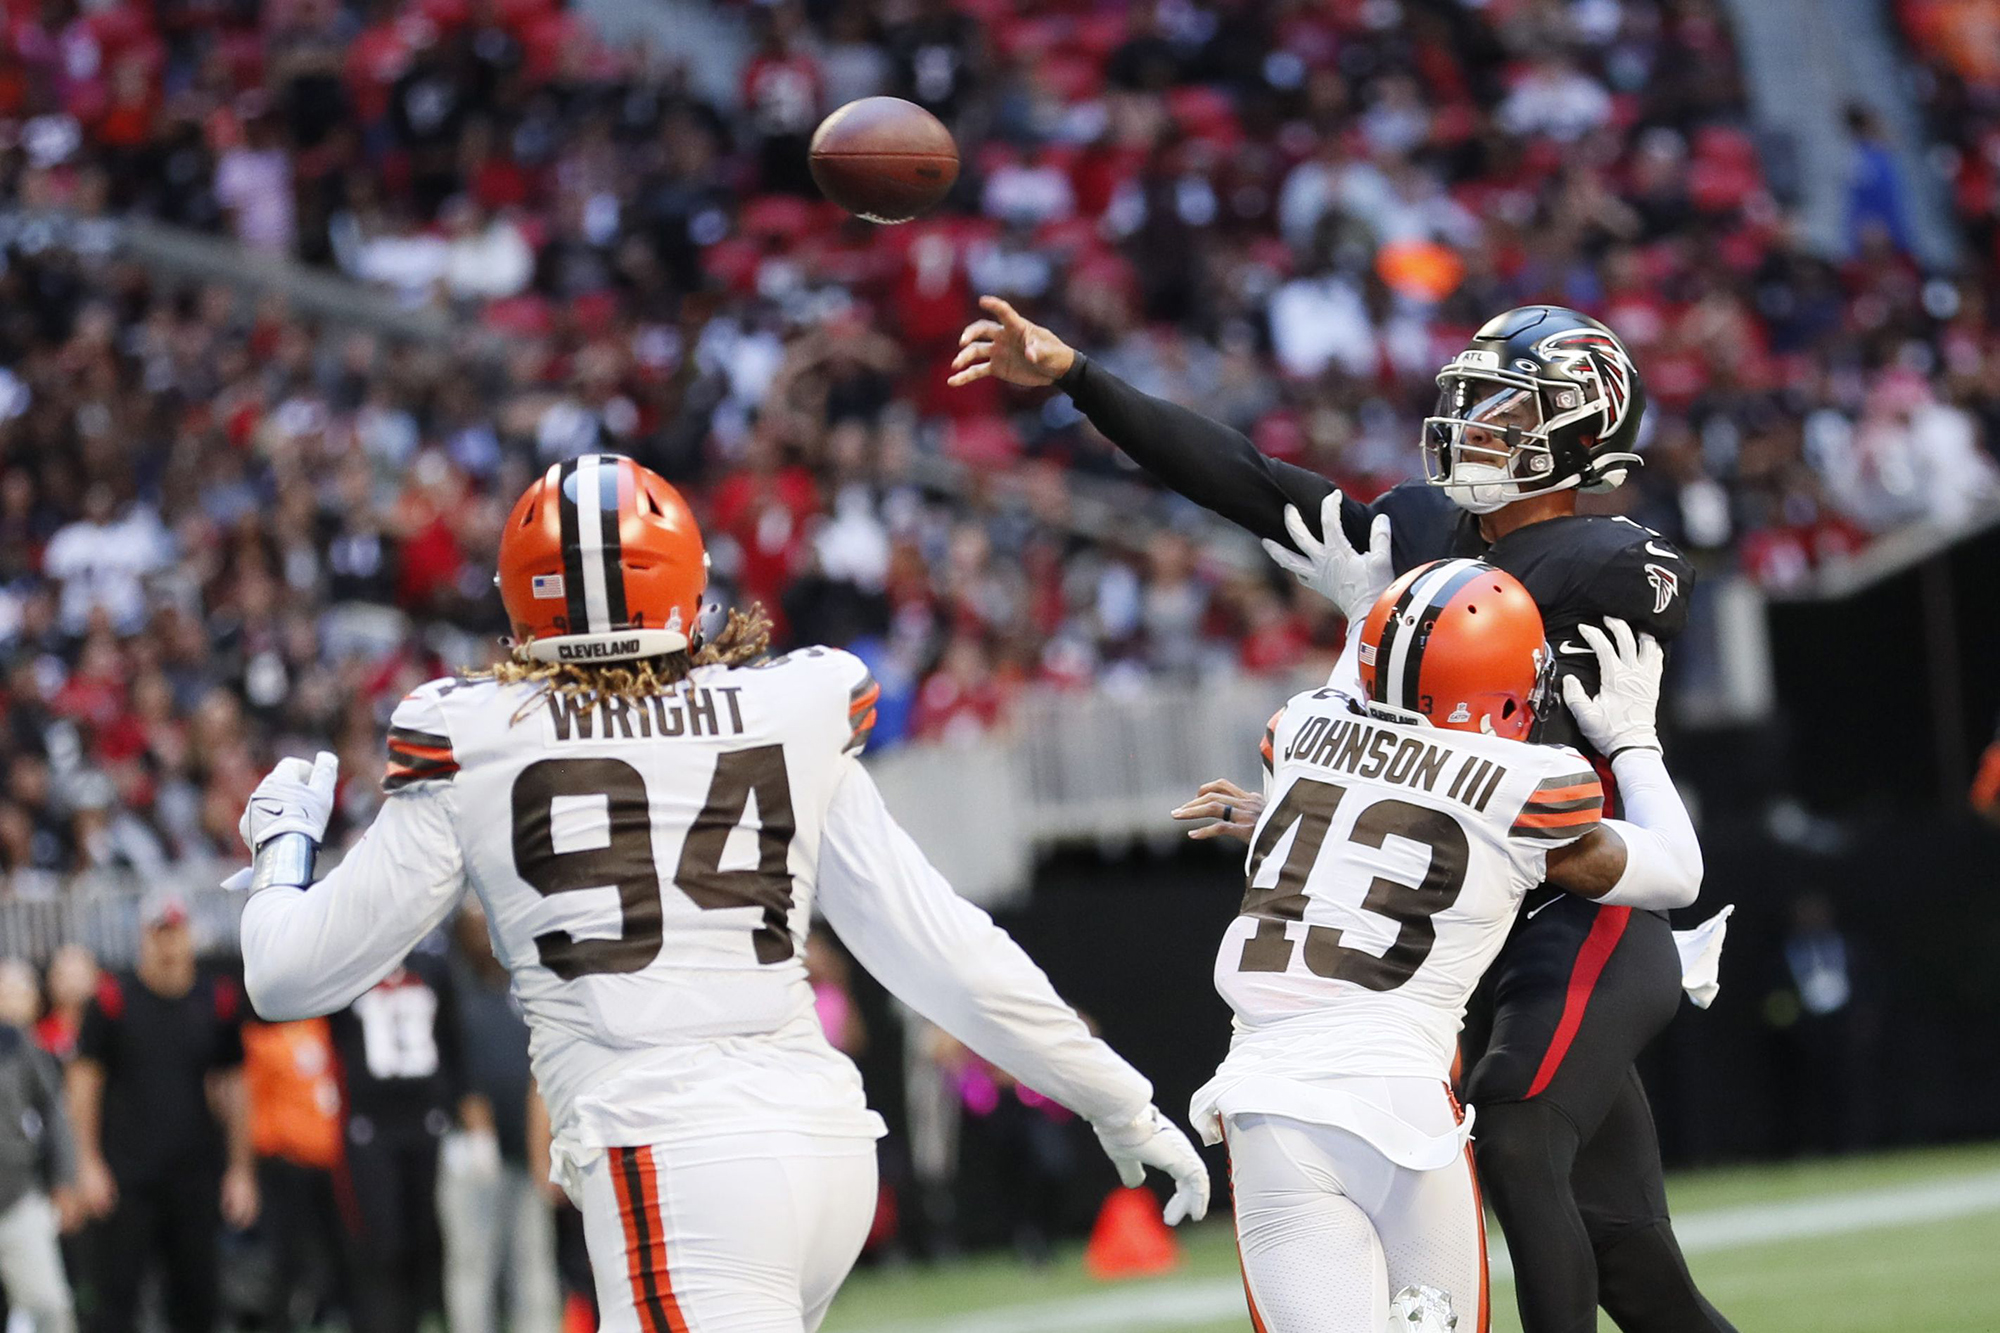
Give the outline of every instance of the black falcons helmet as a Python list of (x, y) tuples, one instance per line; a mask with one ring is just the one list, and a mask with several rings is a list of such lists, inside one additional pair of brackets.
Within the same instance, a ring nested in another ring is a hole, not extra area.
[(1532, 494), (1569, 488), (1610, 490), (1623, 482), (1629, 466), (1640, 461), (1634, 447), (1646, 401), (1642, 383), (1629, 353), (1607, 326), (1573, 309), (1527, 305), (1498, 315), (1475, 334), (1469, 346), (1438, 373), (1439, 405), (1425, 423), (1424, 450), (1427, 477), (1466, 508), (1483, 513)]

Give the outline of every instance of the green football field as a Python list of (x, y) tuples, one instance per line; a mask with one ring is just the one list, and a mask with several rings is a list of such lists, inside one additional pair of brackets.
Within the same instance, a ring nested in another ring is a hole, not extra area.
[[(1703, 1289), (1744, 1333), (1897, 1333), (1903, 1330), (2000, 1333), (2000, 1144), (1897, 1153), (1835, 1162), (1726, 1170), (1677, 1176), (1669, 1183), (1677, 1227)], [(937, 1268), (858, 1273), (837, 1300), (826, 1326), (830, 1333), (1135, 1333), (1152, 1330), (1210, 1333), (1247, 1328), (1225, 1198), (1218, 1218), (1186, 1232), (1181, 1267), (1157, 1279), (1099, 1283), (1084, 1274), (1075, 1246), (1038, 1270), (996, 1256)], [(1511, 1284), (1496, 1275), (1508, 1266), (1495, 1232), (1494, 1330), (1518, 1331)]]

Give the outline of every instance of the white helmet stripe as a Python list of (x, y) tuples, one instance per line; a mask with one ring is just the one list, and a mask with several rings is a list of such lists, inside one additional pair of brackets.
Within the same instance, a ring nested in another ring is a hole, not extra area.
[[(1420, 620), (1441, 588), (1473, 562), (1461, 559), (1439, 561), (1417, 579), (1401, 602), (1400, 615), (1407, 620)], [(1405, 624), (1398, 633), (1391, 649), (1388, 663), (1378, 667), (1378, 679), (1384, 686), (1378, 691), (1382, 701), (1401, 707), (1411, 706), (1404, 675), (1415, 646), (1416, 635), (1407, 631), (1409, 627)]]
[(599, 455), (591, 454), (578, 458), (574, 480), (577, 498), (578, 539), (588, 633), (603, 633), (611, 630), (604, 558), (603, 512), (600, 500)]

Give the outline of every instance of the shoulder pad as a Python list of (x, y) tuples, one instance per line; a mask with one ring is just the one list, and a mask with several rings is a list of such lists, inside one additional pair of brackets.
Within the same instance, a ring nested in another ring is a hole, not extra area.
[(1598, 573), (1590, 579), (1597, 603), (1583, 619), (1617, 616), (1664, 642), (1672, 640), (1686, 627), (1689, 597), (1696, 577), (1693, 566), (1671, 541), (1629, 520), (1613, 519), (1602, 523), (1608, 539), (1617, 543), (1603, 555)]
[(809, 689), (824, 691), (830, 705), (841, 710), (839, 714), (844, 720), (842, 753), (859, 755), (865, 748), (877, 720), (876, 706), (881, 690), (866, 662), (847, 650), (821, 646), (805, 647), (750, 666), (748, 671), (779, 670), (794, 672), (813, 681)]
[(450, 781), (458, 771), (442, 700), (462, 683), (453, 677), (428, 682), (404, 698), (393, 712), (387, 741), (388, 757), (383, 782), (384, 791), (393, 793), (419, 783)]

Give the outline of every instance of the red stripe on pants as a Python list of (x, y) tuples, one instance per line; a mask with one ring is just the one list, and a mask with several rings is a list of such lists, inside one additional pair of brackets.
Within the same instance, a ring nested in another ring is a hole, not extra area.
[(611, 1174), (625, 1234), (629, 1277), (637, 1313), (644, 1333), (689, 1333), (689, 1326), (674, 1293), (668, 1268), (662, 1213), (658, 1205), (654, 1165), (650, 1148), (612, 1148), (609, 1153)]
[(1597, 916), (1578, 951), (1569, 980), (1562, 1014), (1548, 1048), (1526, 1095), (1531, 1098), (1544, 1091), (1552, 1080), (1566, 1055), (1580, 1026), (1593, 990), (1626, 928), (1631, 909), (1626, 906), (1599, 907)]

